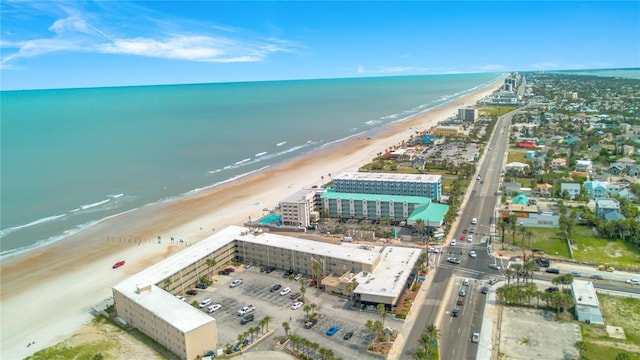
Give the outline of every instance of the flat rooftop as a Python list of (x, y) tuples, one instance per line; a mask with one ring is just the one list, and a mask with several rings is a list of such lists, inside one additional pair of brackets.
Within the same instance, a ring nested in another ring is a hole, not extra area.
[(354, 291), (356, 293), (386, 297), (396, 297), (400, 296), (404, 288), (415, 263), (419, 258), (421, 249), (389, 246), (382, 251), (381, 260), (373, 272), (360, 272), (355, 277), (358, 284)]
[(599, 307), (599, 303), (593, 283), (590, 281), (574, 279), (572, 286), (572, 292), (575, 298), (576, 306), (584, 306)]
[(323, 188), (319, 188), (315, 189), (302, 189), (288, 196), (282, 200), (280, 202), (295, 203), (306, 202), (306, 200), (307, 196), (311, 193), (315, 194), (317, 193), (321, 193), (326, 190)]
[(352, 172), (351, 172), (348, 172), (334, 178), (334, 180), (355, 180), (372, 181), (405, 182), (437, 183), (441, 181), (441, 175), (425, 174), (403, 174), (381, 173)]
[(365, 264), (373, 264), (375, 260), (383, 250), (383, 246), (369, 245), (364, 246), (355, 244), (347, 244), (343, 243), (338, 245), (324, 242), (304, 239), (288, 236), (278, 235), (264, 232), (256, 234), (252, 233), (236, 236), (237, 240), (255, 244), (268, 245), (279, 248), (291, 250), (312, 255), (330, 257), (343, 260), (347, 260)]

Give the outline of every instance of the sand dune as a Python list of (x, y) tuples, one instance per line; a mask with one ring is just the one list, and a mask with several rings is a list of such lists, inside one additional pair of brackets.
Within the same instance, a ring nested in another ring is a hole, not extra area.
[[(387, 126), (370, 138), (357, 138), (322, 149), (233, 182), (198, 193), (188, 198), (173, 203), (150, 206), (102, 222), (51, 246), (30, 254), (4, 261), (1, 268), (1, 335), (1, 359), (21, 359), (38, 350), (64, 340), (91, 319), (90, 308), (111, 295), (111, 286), (185, 246), (211, 235), (214, 230), (260, 217), (264, 207), (273, 208), (281, 199), (302, 188), (320, 184), (323, 176), (325, 182), (329, 182), (329, 174), (336, 175), (346, 171), (355, 171), (385, 149), (398, 144), (417, 131), (429, 129), (438, 122), (456, 114), (458, 107), (472, 104), (497, 89), (501, 81), (413, 119)], [(126, 264), (118, 269), (111, 269), (112, 264), (121, 259), (126, 259)], [(35, 345), (27, 347), (30, 341), (36, 341)]]

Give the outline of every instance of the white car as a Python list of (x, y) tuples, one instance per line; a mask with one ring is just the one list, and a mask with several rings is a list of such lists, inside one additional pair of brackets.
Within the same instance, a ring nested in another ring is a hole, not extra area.
[(640, 279), (631, 278), (631, 279), (626, 280), (626, 283), (629, 284), (636, 285), (640, 285)]
[(212, 303), (212, 299), (210, 298), (206, 298), (202, 300), (199, 305), (200, 308), (203, 308), (207, 306)]
[(303, 305), (303, 302), (298, 301), (298, 302), (293, 303), (291, 307), (292, 310), (297, 310), (299, 308)]
[(288, 287), (284, 288), (280, 293), (280, 296), (284, 296), (290, 293), (291, 291), (292, 290)]
[(456, 245), (456, 241), (457, 240), (453, 239), (450, 244), (451, 246), (455, 246)]
[(477, 256), (476, 252), (474, 250), (470, 250), (472, 251), (469, 251), (469, 256), (472, 258), (476, 258)]
[(472, 336), (472, 342), (474, 343), (478, 343), (480, 338), (480, 334), (478, 332), (474, 332)]
[(468, 286), (469, 284), (469, 279), (465, 278), (464, 278), (462, 283), (464, 287), (465, 286)]
[(473, 218), (471, 221), (472, 226), (473, 225), (476, 225), (477, 223), (477, 218)]
[(176, 299), (177, 298), (182, 301), (186, 301), (186, 298), (182, 296), (178, 295), (176, 295)]
[(439, 253), (439, 250), (437, 248), (433, 247), (429, 247), (428, 250), (428, 252), (433, 253), (437, 253), (435, 254)]
[(212, 313), (222, 308), (221, 304), (215, 304), (208, 307), (208, 312), (211, 313)]
[(302, 279), (303, 275), (304, 274), (299, 274), (301, 273), (297, 274), (294, 278), (295, 281), (298, 281)]
[(233, 281), (232, 281), (229, 286), (232, 288), (236, 287), (242, 284), (243, 282), (243, 280), (241, 279), (237, 279)]
[(469, 234), (467, 237), (467, 242), (473, 242), (473, 235)]

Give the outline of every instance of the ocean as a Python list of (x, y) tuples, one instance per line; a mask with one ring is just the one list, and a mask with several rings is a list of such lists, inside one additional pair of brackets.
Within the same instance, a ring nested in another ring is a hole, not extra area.
[(1, 143), (0, 259), (27, 252), (65, 238), (103, 219), (153, 203), (172, 201), (209, 187), (224, 183), (331, 144), (353, 137), (373, 133), (387, 123), (401, 121), (451, 101), (497, 80), (502, 73), (469, 74), (203, 84), (15, 91), (0, 91)]

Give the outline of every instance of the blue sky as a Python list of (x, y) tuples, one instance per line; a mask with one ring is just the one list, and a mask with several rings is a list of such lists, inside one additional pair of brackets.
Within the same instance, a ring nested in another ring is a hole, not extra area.
[(401, 2), (367, 1), (286, 2), (158, 1), (110, 1), (98, 2), (1, 0), (0, 85), (1, 90), (161, 84), (251, 81), (456, 73), (640, 67), (640, 2), (549, 1), (517, 2), (452, 1), (448, 2), (421, 1)]

